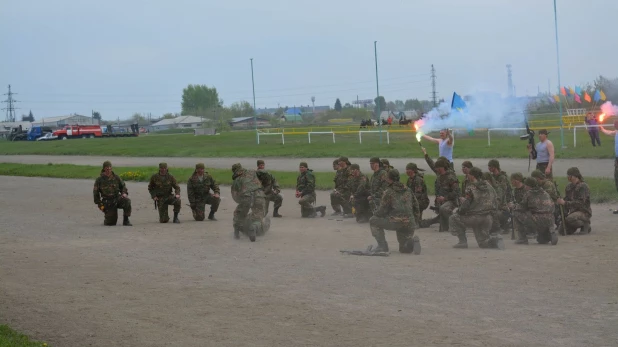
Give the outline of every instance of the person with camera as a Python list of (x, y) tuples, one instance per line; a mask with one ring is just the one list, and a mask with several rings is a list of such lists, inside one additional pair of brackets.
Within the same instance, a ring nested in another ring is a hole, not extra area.
[[(539, 132), (539, 142), (535, 146), (535, 148), (537, 155), (536, 159), (537, 161), (536, 169), (544, 173), (546, 178), (553, 181), (553, 173), (552, 168), (554, 160), (554, 145), (547, 137), (549, 133), (546, 129), (541, 129)], [(527, 147), (529, 152), (532, 153), (532, 148), (530, 144)]]

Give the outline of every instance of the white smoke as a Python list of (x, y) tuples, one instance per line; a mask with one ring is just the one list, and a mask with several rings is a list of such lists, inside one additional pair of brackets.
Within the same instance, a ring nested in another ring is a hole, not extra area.
[(607, 101), (600, 107), (602, 112), (605, 113), (606, 116), (613, 116), (618, 115), (618, 107), (617, 105), (613, 105), (610, 101)]
[(424, 133), (445, 128), (465, 129), (469, 131), (482, 128), (519, 128), (523, 127), (525, 118), (524, 114), (528, 100), (522, 98), (514, 99), (503, 98), (497, 94), (481, 93), (477, 93), (469, 96), (465, 102), (467, 107), (463, 111), (455, 110), (451, 110), (450, 103), (443, 102), (436, 108), (426, 113), (421, 121), (420, 130)]

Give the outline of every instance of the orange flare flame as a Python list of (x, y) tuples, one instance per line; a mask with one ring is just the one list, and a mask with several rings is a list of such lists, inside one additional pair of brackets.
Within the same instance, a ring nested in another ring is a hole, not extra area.
[(599, 117), (599, 121), (602, 123), (603, 122), (606, 115), (604, 114), (606, 113), (602, 113)]

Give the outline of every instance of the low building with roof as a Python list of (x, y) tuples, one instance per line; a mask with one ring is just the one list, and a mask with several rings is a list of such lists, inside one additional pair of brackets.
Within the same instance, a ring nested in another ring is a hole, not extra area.
[(163, 119), (153, 124), (148, 128), (153, 131), (158, 131), (179, 128), (185, 128), (189, 129), (202, 127), (204, 121), (208, 121), (208, 119), (204, 120), (203, 118), (189, 115), (185, 116), (181, 116), (173, 118)]

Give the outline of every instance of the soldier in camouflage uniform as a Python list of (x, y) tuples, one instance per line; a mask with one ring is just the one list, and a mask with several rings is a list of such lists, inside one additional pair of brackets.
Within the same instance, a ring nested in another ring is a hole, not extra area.
[(567, 170), (567, 176), (569, 183), (565, 189), (565, 199), (557, 198), (557, 204), (565, 206), (565, 228), (561, 225), (560, 230), (562, 235), (566, 231), (566, 235), (571, 235), (581, 227), (580, 234), (587, 234), (591, 232), (590, 219), (592, 215), (590, 200), (590, 191), (588, 186), (584, 181), (582, 175), (577, 167), (572, 167)]
[[(180, 223), (178, 217), (181, 207), (180, 188), (174, 176), (171, 175), (168, 171), (168, 167), (166, 163), (159, 163), (159, 172), (151, 176), (148, 189), (152, 199), (155, 200), (158, 204), (159, 219), (160, 223), (166, 223), (169, 221), (168, 208), (169, 205), (173, 205), (173, 210), (174, 214), (173, 223)], [(172, 193), (172, 189), (174, 189), (174, 193)]]
[(299, 171), (300, 173), (297, 178), (296, 192), (295, 194), (296, 198), (299, 198), (299, 203), (301, 207), (301, 217), (306, 218), (316, 218), (316, 212), (320, 212), (322, 218), (324, 217), (326, 210), (326, 206), (320, 206), (315, 208), (311, 205), (316, 201), (315, 184), (315, 177), (310, 168), (309, 170), (306, 162), (301, 162), (299, 166)]
[(382, 163), (378, 157), (372, 157), (370, 160), (370, 167), (374, 172), (370, 179), (369, 184), (369, 191), (370, 195), (367, 199), (369, 202), (370, 208), (374, 211), (378, 209), (380, 204), (380, 200), (388, 184), (387, 185), (386, 179), (387, 173), (382, 167)]
[(391, 166), (389, 161), (390, 160), (382, 158), (384, 159), (381, 159), (382, 168), (387, 172), (394, 168), (395, 167)]
[(459, 205), (459, 199), (461, 195), (458, 179), (453, 170), (450, 170), (450, 163), (444, 159), (439, 159), (435, 164), (435, 169), (438, 175), (437, 180), (438, 189), (436, 192), (435, 206), (438, 207), (438, 211), (440, 226), (439, 232), (445, 232), (449, 231), (449, 219), (452, 214), (454, 209)]
[(553, 245), (557, 243), (557, 234), (551, 231), (553, 224), (553, 216), (554, 204), (550, 197), (538, 184), (537, 179), (530, 177), (525, 179), (526, 192), (521, 201), (514, 206), (514, 219), (519, 238), (515, 242), (515, 244), (528, 244), (528, 234), (537, 234), (537, 243), (545, 244), (551, 241)]
[(343, 218), (354, 218), (349, 201), (351, 193), (351, 175), (349, 165), (351, 165), (347, 157), (339, 157), (339, 169), (335, 177), (335, 188), (330, 195), (331, 205), (334, 211), (331, 215), (333, 216), (337, 215), (341, 215), (343, 209)]
[[(187, 181), (187, 190), (188, 198), (192, 212), (193, 218), (197, 221), (203, 221), (205, 218), (205, 205), (211, 205), (210, 211), (208, 217), (209, 220), (217, 221), (214, 215), (218, 209), (221, 199), (219, 185), (212, 176), (205, 171), (205, 166), (202, 162), (195, 165), (195, 170), (191, 177)], [(209, 194), (211, 189), (213, 191), (213, 195)]]
[[(435, 163), (431, 157), (427, 153), (426, 148), (422, 147), (421, 148), (423, 152), (425, 160), (429, 167), (436, 175), (436, 179), (434, 183), (434, 191), (437, 195), (440, 189), (439, 184), (439, 175), (436, 169)], [(421, 220), (419, 224), (421, 228), (424, 228), (440, 222), (439, 205), (436, 205), (434, 200), (434, 207), (431, 207), (437, 215), (434, 218)], [(454, 172), (451, 168), (452, 163), (449, 163), (449, 167), (447, 171), (451, 172), (456, 176)], [(448, 162), (447, 158), (443, 156), (438, 158), (438, 161), (442, 160)]]
[(233, 214), (234, 239), (239, 239), (241, 232), (247, 234), (251, 242), (255, 242), (257, 235), (265, 233), (268, 229), (270, 224), (268, 217), (264, 218), (264, 211), (265, 203), (263, 187), (256, 171), (242, 168), (241, 164), (237, 163), (232, 165), (233, 181), (231, 188), (231, 194), (233, 199), (237, 204)]
[(523, 175), (520, 173), (513, 173), (510, 177), (511, 181), (511, 185), (513, 188), (513, 204), (510, 205), (514, 207), (514, 204), (520, 203), (526, 191), (523, 183), (524, 179)]
[(378, 244), (373, 250), (375, 252), (389, 252), (384, 230), (396, 230), (397, 237), (399, 245), (399, 252), (420, 254), (420, 242), (418, 236), (414, 236), (414, 227), (415, 225), (414, 216), (412, 212), (413, 196), (411, 192), (404, 184), (400, 182), (400, 176), (398, 170), (392, 168), (387, 174), (385, 181), (387, 185), (381, 200), (379, 207), (371, 218), (370, 223), (371, 232)]
[(419, 168), (415, 163), (408, 163), (406, 166), (406, 173), (408, 177), (406, 185), (411, 191), (414, 197), (417, 212), (415, 215), (415, 221), (419, 224), (422, 220), (422, 213), (429, 205), (429, 200), (427, 192), (427, 188), (424, 180), (423, 175), (420, 171), (425, 171)]
[(488, 235), (492, 224), (492, 219), (491, 214), (497, 202), (496, 193), (489, 183), (481, 179), (483, 173), (479, 168), (473, 167), (468, 174), (469, 183), (464, 194), (460, 199), (461, 204), (456, 213), (450, 216), (451, 232), (453, 235), (458, 237), (459, 241), (453, 248), (468, 248), (466, 233), (466, 228), (472, 228), (479, 248), (492, 248), (505, 249), (501, 235)]
[(94, 202), (104, 214), (104, 225), (109, 226), (116, 225), (118, 218), (118, 209), (123, 209), (123, 226), (132, 226), (129, 220), (131, 213), (131, 202), (128, 196), (128, 191), (126, 185), (122, 179), (112, 171), (112, 165), (110, 161), (104, 161), (100, 176), (95, 181), (93, 191)]
[(548, 193), (555, 205), (554, 214), (554, 222), (556, 226), (561, 225), (561, 216), (560, 205), (557, 204), (557, 200), (559, 197), (559, 193), (556, 184), (552, 180), (548, 180), (543, 172), (539, 170), (534, 170), (530, 176), (538, 180), (537, 181), (540, 187)]
[(262, 176), (263, 175), (267, 175), (270, 183), (264, 186), (264, 191), (266, 204), (265, 209), (265, 215), (267, 215), (269, 210), (269, 205), (272, 200), (274, 202), (274, 206), (273, 217), (278, 218), (283, 217), (277, 212), (282, 205), (282, 201), (283, 199), (280, 193), (280, 187), (274, 176), (265, 170), (265, 162), (262, 160), (257, 160), (257, 164), (258, 172), (263, 172)]
[(502, 229), (502, 233), (507, 234), (510, 227), (508, 221), (510, 213), (507, 206), (509, 202), (512, 202), (512, 189), (506, 172), (501, 171), (499, 161), (495, 159), (491, 159), (488, 164), (488, 171), (492, 174), (495, 181), (495, 189), (498, 196), (498, 209), (499, 225), (494, 225), (492, 232), (498, 232)]
[(351, 174), (350, 185), (352, 194), (350, 197), (350, 201), (353, 205), (355, 210), (355, 215), (357, 223), (367, 223), (371, 215), (371, 210), (367, 198), (369, 195), (369, 186), (368, 184), (369, 180), (366, 175), (362, 174), (358, 164), (353, 164), (350, 166)]
[(461, 184), (461, 191), (464, 192), (465, 192), (467, 185), (469, 182), (467, 178), (468, 173), (469, 175), (469, 171), (473, 166), (473, 164), (469, 161), (464, 161), (462, 164), (462, 171), (464, 175), (464, 178)]

